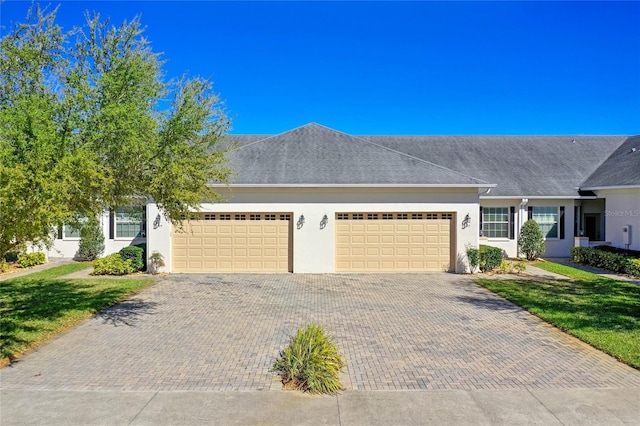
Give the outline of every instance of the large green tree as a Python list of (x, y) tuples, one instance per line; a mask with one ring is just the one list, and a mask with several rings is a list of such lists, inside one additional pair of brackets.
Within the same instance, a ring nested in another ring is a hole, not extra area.
[(60, 223), (77, 223), (78, 218), (95, 216), (105, 209), (112, 209), (151, 199), (155, 201), (168, 219), (175, 223), (203, 201), (215, 201), (220, 197), (207, 183), (211, 181), (226, 182), (230, 172), (223, 152), (216, 145), (229, 129), (229, 122), (209, 80), (202, 78), (166, 80), (162, 70), (163, 62), (151, 49), (138, 19), (115, 26), (95, 15), (87, 14), (83, 25), (66, 32), (55, 22), (57, 10), (47, 11), (36, 5), (30, 10), (25, 23), (16, 24), (0, 41), (0, 256), (29, 244), (50, 245), (53, 231)]

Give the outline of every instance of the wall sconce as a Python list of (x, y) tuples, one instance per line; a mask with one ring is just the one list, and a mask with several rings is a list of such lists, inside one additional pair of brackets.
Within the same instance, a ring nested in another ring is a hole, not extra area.
[(466, 214), (466, 215), (462, 222), (462, 229), (465, 229), (469, 227), (470, 225), (471, 219), (469, 214)]
[(324, 229), (326, 226), (328, 222), (328, 216), (325, 214), (320, 222), (320, 229)]
[(158, 213), (153, 222), (153, 228), (156, 229), (160, 227), (161, 225), (161, 217)]
[(305, 222), (305, 220), (304, 215), (301, 214), (298, 220), (296, 226), (297, 224), (297, 229), (301, 229), (303, 226)]

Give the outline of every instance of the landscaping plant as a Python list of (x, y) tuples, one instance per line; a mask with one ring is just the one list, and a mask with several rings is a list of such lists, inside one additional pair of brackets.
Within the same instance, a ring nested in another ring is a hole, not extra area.
[(326, 334), (322, 327), (316, 324), (310, 324), (303, 328), (299, 328), (296, 335), (292, 337), (289, 346), (282, 350), (272, 370), (279, 373), (286, 388), (297, 389), (313, 393), (336, 394), (342, 387), (339, 378), (340, 371), (345, 365), (341, 355), (332, 339)]
[(85, 260), (92, 261), (99, 258), (103, 254), (105, 247), (104, 240), (104, 236), (100, 222), (96, 219), (92, 219), (83, 225), (80, 231), (80, 239), (78, 253), (77, 255), (80, 259)]
[(156, 251), (154, 251), (149, 258), (149, 260), (151, 264), (151, 272), (154, 274), (158, 273), (159, 269), (160, 268), (165, 266), (165, 264), (164, 259), (162, 254)]
[(131, 265), (135, 271), (139, 271), (143, 269), (144, 265), (144, 251), (141, 247), (135, 246), (128, 246), (121, 249), (119, 253), (123, 260), (131, 260)]
[(525, 255), (528, 260), (535, 260), (543, 254), (546, 248), (542, 232), (538, 224), (535, 220), (531, 219), (524, 224), (521, 230), (520, 237), (518, 240), (518, 248), (520, 253)]
[(46, 258), (45, 253), (41, 252), (35, 252), (33, 253), (27, 253), (18, 255), (17, 264), (20, 268), (25, 268), (29, 267), (43, 264), (46, 262)]
[(480, 251), (479, 249), (480, 259), (480, 267), (481, 271), (486, 272), (492, 271), (499, 267), (502, 262), (504, 257), (502, 249), (495, 247), (484, 245), (480, 245)]
[(476, 272), (480, 262), (480, 254), (479, 249), (478, 249), (474, 247), (468, 246), (466, 250), (466, 254), (468, 259), (470, 268), (470, 272), (472, 273)]
[(91, 275), (125, 275), (134, 272), (135, 270), (130, 259), (123, 259), (119, 253), (115, 253), (100, 259), (98, 259), (93, 262), (94, 270)]

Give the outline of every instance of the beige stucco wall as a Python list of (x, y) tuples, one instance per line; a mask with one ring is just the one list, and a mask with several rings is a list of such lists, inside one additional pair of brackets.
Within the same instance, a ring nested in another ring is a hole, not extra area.
[[(202, 211), (221, 212), (291, 212), (293, 217), (293, 273), (335, 273), (335, 213), (342, 212), (454, 212), (454, 241), (456, 249), (455, 264), (452, 269), (464, 273), (467, 267), (465, 249), (467, 245), (478, 246), (479, 214), (477, 189), (386, 188), (235, 188), (232, 192), (221, 190), (227, 202), (211, 204), (203, 202)], [(171, 272), (171, 225), (159, 215), (156, 205), (149, 205), (147, 231), (149, 252), (158, 251), (163, 255), (166, 265), (164, 271)], [(325, 229), (320, 229), (320, 222), (325, 214), (330, 219)], [(299, 230), (295, 225), (301, 215), (305, 216), (305, 224)], [(471, 225), (462, 230), (462, 221), (468, 213)], [(155, 227), (152, 222), (159, 217)]]

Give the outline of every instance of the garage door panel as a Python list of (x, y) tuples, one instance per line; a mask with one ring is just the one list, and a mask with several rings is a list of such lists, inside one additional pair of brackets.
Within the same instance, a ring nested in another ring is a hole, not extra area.
[(368, 213), (358, 214), (363, 220), (353, 218), (353, 213), (336, 214), (336, 271), (441, 271), (450, 269), (452, 252), (450, 245), (450, 219), (439, 219), (440, 213), (418, 214), (406, 213), (398, 214)]
[[(282, 220), (260, 220), (252, 221), (237, 219), (193, 221), (185, 225), (185, 232), (172, 234), (172, 264), (174, 272), (290, 272), (290, 258), (291, 254), (290, 237), (291, 222)], [(233, 218), (249, 217), (247, 213), (229, 214)]]

